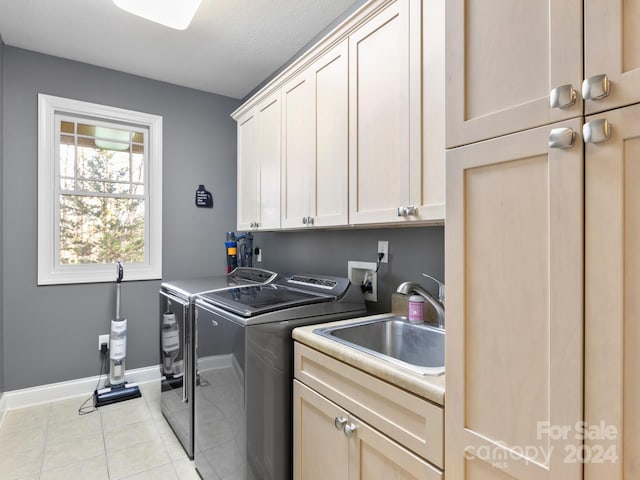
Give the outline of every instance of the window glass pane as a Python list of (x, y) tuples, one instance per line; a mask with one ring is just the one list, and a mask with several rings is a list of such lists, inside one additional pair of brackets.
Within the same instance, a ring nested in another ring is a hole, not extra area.
[(129, 263), (142, 263), (144, 259), (144, 228), (145, 206), (144, 200), (70, 195), (60, 195), (60, 263), (66, 265), (72, 264), (111, 263), (120, 260)]
[(71, 191), (75, 190), (75, 180), (73, 179), (65, 178), (61, 178), (60, 181), (60, 188), (63, 190)]
[(84, 147), (95, 148), (95, 142), (93, 138), (79, 137), (77, 139), (77, 145), (80, 146)]
[(133, 142), (140, 143), (144, 143), (144, 133), (140, 132), (133, 132)]
[(60, 141), (62, 144), (73, 145), (75, 144), (75, 137), (71, 135), (61, 135), (60, 137)]
[(131, 187), (131, 194), (134, 195), (142, 196), (145, 194), (144, 189), (144, 185), (142, 184), (132, 184)]
[(113, 152), (93, 148), (79, 147), (78, 150), (78, 169), (75, 175), (82, 178), (104, 178), (107, 163), (112, 153)]
[(144, 146), (142, 145), (132, 144), (132, 153), (137, 154), (144, 154)]
[(69, 133), (73, 134), (75, 125), (73, 122), (61, 121), (61, 132), (65, 133)]
[(83, 124), (78, 124), (77, 127), (77, 132), (79, 135), (94, 136), (95, 136), (95, 126), (91, 125)]
[(140, 182), (140, 183), (144, 182), (144, 155), (132, 154), (131, 161), (131, 181), (134, 182)]
[(59, 150), (60, 158), (60, 175), (69, 177), (70, 176), (74, 176), (75, 164), (75, 146), (64, 143), (60, 145), (60, 152)]
[(130, 181), (130, 157), (128, 152), (120, 152), (110, 151), (106, 170), (104, 178), (106, 179), (118, 181)]
[(95, 139), (95, 147), (99, 149), (118, 151), (123, 151), (129, 153), (130, 143), (122, 143), (118, 142), (99, 139)]
[(75, 180), (75, 190), (85, 192), (97, 192), (104, 193), (105, 189), (104, 182), (97, 180)]
[(130, 131), (100, 126), (96, 126), (87, 124), (80, 124), (77, 125), (78, 134), (81, 135), (92, 136), (105, 139), (119, 141), (128, 143), (130, 140)]

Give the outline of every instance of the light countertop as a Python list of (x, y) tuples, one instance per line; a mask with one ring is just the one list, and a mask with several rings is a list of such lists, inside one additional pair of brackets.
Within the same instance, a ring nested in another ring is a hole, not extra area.
[(392, 313), (381, 314), (322, 324), (317, 324), (293, 329), (293, 339), (299, 342), (343, 362), (435, 403), (444, 406), (445, 380), (445, 375), (436, 376), (420, 375), (368, 354), (313, 333), (315, 329), (327, 326), (342, 325), (393, 316)]

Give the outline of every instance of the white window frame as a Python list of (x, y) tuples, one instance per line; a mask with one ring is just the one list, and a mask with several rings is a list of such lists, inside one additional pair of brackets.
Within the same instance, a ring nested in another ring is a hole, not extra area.
[(100, 264), (62, 265), (58, 263), (57, 253), (59, 245), (58, 203), (56, 181), (56, 114), (89, 118), (93, 121), (101, 121), (130, 124), (149, 128), (146, 156), (148, 169), (145, 173), (145, 187), (147, 215), (145, 225), (145, 260), (141, 263), (126, 263), (124, 281), (161, 279), (162, 273), (162, 116), (42, 94), (38, 95), (38, 285), (109, 282), (116, 280), (116, 269), (114, 264)]

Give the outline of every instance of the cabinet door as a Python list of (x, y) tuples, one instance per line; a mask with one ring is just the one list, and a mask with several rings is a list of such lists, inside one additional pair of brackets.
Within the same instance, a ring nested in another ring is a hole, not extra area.
[(611, 82), (610, 95), (598, 100), (585, 100), (585, 112), (589, 114), (640, 102), (640, 3), (636, 0), (587, 0), (585, 4), (585, 78), (606, 74)]
[[(548, 434), (551, 428), (568, 426), (572, 429), (582, 419), (583, 361), (583, 157), (580, 142), (581, 118), (447, 151), (447, 181), (445, 259), (447, 294), (445, 457), (447, 477), (460, 480), (497, 479), (534, 479), (577, 480), (581, 478), (582, 465), (570, 457), (571, 450), (581, 446), (574, 430), (559, 436)], [(564, 149), (550, 149), (548, 145), (550, 128), (567, 127), (577, 133), (576, 147)]]
[(348, 137), (348, 106), (348, 45), (346, 39), (315, 62), (311, 68), (315, 90), (315, 151), (316, 155), (315, 172), (310, 190), (311, 202), (311, 214), (314, 226), (323, 226), (346, 225), (348, 221)]
[(356, 417), (350, 416), (348, 425), (356, 428), (349, 441), (349, 480), (434, 480), (443, 478), (441, 471), (432, 466), (424, 460), (409, 451), (378, 432)]
[(310, 187), (316, 183), (313, 181), (315, 160), (315, 93), (313, 88), (311, 71), (306, 70), (289, 81), (282, 89), (283, 112), (282, 125), (282, 183), (281, 216), (282, 227), (303, 227), (306, 223), (306, 219), (310, 214)]
[(257, 150), (257, 120), (256, 109), (252, 109), (242, 117), (237, 120), (237, 218), (237, 230), (252, 230), (260, 217), (260, 162)]
[(585, 418), (589, 425), (597, 426), (596, 435), (587, 439), (585, 453), (591, 460), (585, 464), (585, 480), (630, 480), (640, 478), (640, 351), (637, 344), (640, 337), (640, 198), (640, 106), (635, 105), (587, 118), (588, 122), (606, 118), (612, 125), (612, 136), (607, 142), (586, 145), (586, 276), (585, 406)]
[(443, 46), (445, 41), (445, 2), (438, 0), (422, 0), (422, 131), (415, 134), (422, 135), (422, 151), (419, 157), (421, 161), (417, 168), (412, 168), (410, 189), (411, 195), (410, 204), (418, 207), (416, 220), (435, 222), (444, 220), (445, 200), (445, 101), (443, 93), (445, 86), (445, 54)]
[[(579, 93), (582, 77), (582, 0), (560, 0), (515, 2), (511, 0), (446, 0), (446, 47), (447, 69), (446, 94), (447, 110), (446, 133), (448, 147), (453, 147), (582, 115), (582, 104)], [(579, 92), (575, 105), (564, 109), (550, 107), (550, 90), (568, 83)]]
[(258, 135), (257, 140), (257, 153), (260, 163), (259, 170), (260, 214), (259, 229), (272, 229), (280, 227), (280, 177), (281, 155), (281, 110), (280, 91), (269, 97), (257, 106)]
[(420, 154), (420, 136), (410, 135), (410, 127), (420, 126), (420, 62), (414, 62), (414, 47), (419, 53), (420, 31), (415, 38), (411, 38), (409, 8), (419, 8), (420, 2), (397, 0), (389, 5), (352, 34), (349, 38), (350, 87), (349, 104), (350, 123), (349, 176), (350, 194), (349, 223), (368, 223), (398, 221), (397, 208), (409, 204), (409, 169), (412, 162), (410, 157)]
[(294, 480), (347, 480), (349, 459), (347, 439), (342, 430), (338, 430), (335, 425), (336, 419), (348, 419), (347, 412), (294, 379), (293, 392), (293, 434)]
[(348, 220), (348, 85), (347, 41), (343, 41), (321, 57), (304, 71), (286, 84), (283, 89), (282, 222), (282, 227), (323, 226), (346, 225)]

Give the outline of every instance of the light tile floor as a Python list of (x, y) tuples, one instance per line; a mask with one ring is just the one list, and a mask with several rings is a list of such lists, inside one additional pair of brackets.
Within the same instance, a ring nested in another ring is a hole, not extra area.
[(161, 413), (159, 387), (153, 384), (141, 385), (142, 398), (122, 402), (102, 407), (90, 414), (79, 416), (78, 409), (87, 396), (69, 399), (36, 406), (8, 411), (0, 428), (0, 480), (147, 480), (199, 480), (192, 461), (188, 458)]

